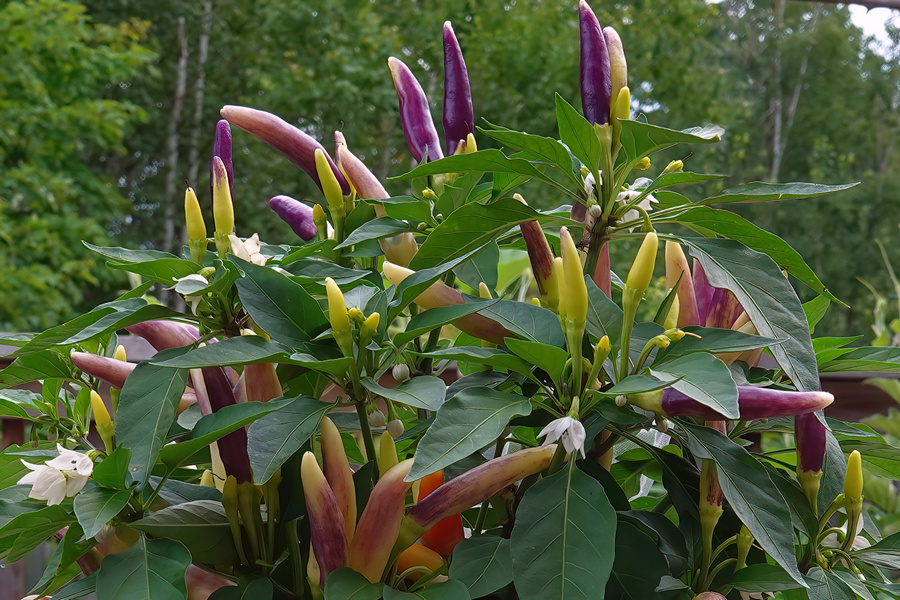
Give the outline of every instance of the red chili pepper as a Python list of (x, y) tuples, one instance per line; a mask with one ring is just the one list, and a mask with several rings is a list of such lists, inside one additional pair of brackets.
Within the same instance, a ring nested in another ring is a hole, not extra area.
[[(445, 557), (451, 554), (455, 545), (464, 539), (464, 534), (461, 514), (457, 513), (444, 518), (439, 521), (421, 536), (421, 543)], [(438, 471), (422, 478), (419, 484), (419, 502), (436, 489), (442, 485), (444, 481), (442, 471)]]

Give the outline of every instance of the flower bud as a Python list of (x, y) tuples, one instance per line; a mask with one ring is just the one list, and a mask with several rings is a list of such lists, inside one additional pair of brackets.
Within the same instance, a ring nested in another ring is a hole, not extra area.
[(405, 430), (403, 422), (399, 419), (393, 419), (388, 421), (386, 426), (387, 430), (391, 437), (395, 439), (400, 437), (404, 432)]
[(358, 307), (354, 306), (348, 310), (348, 315), (349, 319), (356, 322), (361, 325), (365, 319), (362, 312)]
[(332, 421), (327, 416), (322, 418), (320, 426), (324, 476), (334, 495), (337, 505), (343, 516), (346, 527), (347, 540), (352, 540), (355, 531), (357, 515), (356, 494), (351, 470), (340, 433)]
[(467, 138), (474, 132), (474, 116), (469, 82), (465, 62), (456, 37), (450, 22), (446, 21), (443, 28), (444, 66), (444, 83), (443, 126), (447, 155), (454, 155), (460, 145), (464, 145), (464, 152), (471, 152), (468, 147)]
[(648, 170), (651, 166), (651, 161), (649, 157), (644, 157), (633, 167), (637, 170)]
[(359, 521), (350, 549), (350, 559), (349, 566), (374, 583), (380, 581), (388, 562), (400, 528), (405, 506), (405, 498), (411, 484), (404, 481), (414, 461), (409, 459), (394, 466), (381, 477), (370, 494), (369, 499)]
[(658, 246), (658, 239), (656, 233), (651, 230), (645, 237), (633, 263), (632, 267), (628, 274), (626, 282), (626, 288), (630, 289), (634, 297), (639, 301), (649, 285), (653, 274)]
[(201, 476), (200, 480), (199, 485), (206, 487), (215, 487), (214, 475), (210, 469), (206, 469)]
[(597, 219), (602, 216), (602, 209), (599, 204), (595, 204), (589, 207), (588, 212), (592, 218)]
[(859, 451), (855, 450), (848, 456), (844, 487), (844, 494), (847, 499), (853, 501), (857, 501), (862, 497), (863, 487), (863, 475), (861, 461), (861, 456)]
[(670, 162), (664, 170), (662, 174), (665, 174), (682, 171), (684, 167), (684, 164), (682, 160), (675, 160)]
[(385, 427), (385, 414), (374, 404), (369, 404), (367, 407), (367, 419), (370, 427), (377, 428)]
[(402, 363), (398, 363), (393, 366), (392, 371), (392, 375), (395, 380), (399, 382), (404, 382), (410, 378), (410, 369), (406, 364)]
[(406, 65), (396, 57), (390, 57), (388, 61), (398, 98), (402, 126), (409, 150), (416, 162), (421, 162), (427, 156), (428, 162), (443, 158), (437, 133), (430, 112), (427, 99), (419, 83)]
[(305, 241), (313, 240), (317, 233), (317, 226), (314, 221), (315, 215), (315, 210), (306, 204), (284, 195), (279, 195), (270, 199), (268, 205), (291, 229), (296, 235)]
[(466, 138), (465, 143), (458, 147), (458, 150), (462, 149), (462, 153), (467, 154), (475, 153), (478, 149), (476, 141), (473, 133), (469, 133)]
[(585, 117), (590, 123), (603, 125), (609, 122), (610, 110), (612, 95), (611, 68), (606, 39), (595, 15), (587, 3), (582, 0), (579, 7), (580, 39), (580, 82), (583, 112)]

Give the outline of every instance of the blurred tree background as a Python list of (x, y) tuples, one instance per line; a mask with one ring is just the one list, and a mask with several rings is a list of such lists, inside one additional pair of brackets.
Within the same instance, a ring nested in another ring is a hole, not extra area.
[[(504, 126), (555, 137), (553, 92), (557, 91), (578, 106), (578, 27), (574, 1), (508, 0), (499, 3), (470, 0), (341, 0), (336, 2), (268, 0), (86, 0), (80, 3), (51, 0), (0, 1), (0, 275), (5, 284), (0, 309), (0, 330), (31, 330), (52, 325), (114, 295), (126, 282), (109, 277), (77, 240), (178, 251), (182, 242), (181, 213), (184, 181), (194, 187), (208, 208), (208, 158), (219, 107), (237, 103), (270, 111), (303, 128), (330, 148), (333, 130), (343, 130), (350, 147), (382, 178), (406, 171), (412, 164), (401, 133), (387, 59), (392, 54), (408, 62), (428, 94), (438, 124), (442, 94), (442, 22), (451, 18), (468, 63), (476, 116)], [(889, 43), (878, 47), (852, 24), (846, 7), (793, 0), (668, 0), (634, 0), (592, 3), (602, 23), (616, 26), (625, 44), (634, 103), (651, 123), (679, 128), (716, 122), (727, 130), (722, 143), (689, 156), (659, 156), (655, 170), (672, 158), (685, 158), (690, 171), (731, 174), (719, 188), (747, 181), (864, 182), (852, 190), (819, 200), (732, 207), (794, 244), (828, 286), (854, 309), (832, 308), (818, 333), (868, 332), (874, 301), (857, 276), (886, 291), (892, 288), (874, 240), (883, 240), (890, 258), (900, 266), (900, 244), (892, 244), (900, 219), (900, 171), (895, 150), (900, 124), (900, 30), (888, 26)], [(291, 231), (267, 210), (266, 201), (276, 193), (312, 199), (318, 192), (302, 172), (261, 142), (235, 130), (235, 201), (239, 235), (290, 241)], [(532, 204), (559, 205), (541, 186), (523, 190)], [(709, 186), (690, 190), (689, 195), (717, 190)], [(388, 183), (388, 189), (401, 193), (404, 185)]]

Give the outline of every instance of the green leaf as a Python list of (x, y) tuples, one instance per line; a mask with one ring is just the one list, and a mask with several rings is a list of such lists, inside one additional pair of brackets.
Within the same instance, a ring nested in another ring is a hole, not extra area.
[(49, 378), (74, 379), (72, 368), (67, 358), (55, 350), (49, 349), (18, 357), (15, 361), (0, 372), (0, 389), (8, 388)]
[(807, 591), (810, 600), (856, 600), (857, 596), (855, 592), (839, 577), (829, 572), (825, 571), (820, 567), (814, 567), (808, 572), (807, 579), (810, 585)]
[(272, 600), (274, 593), (274, 587), (272, 582), (269, 578), (263, 577), (247, 581), (243, 579), (236, 585), (230, 585), (222, 587), (216, 590), (209, 595), (208, 600)]
[(530, 341), (560, 347), (564, 346), (565, 339), (558, 316), (553, 312), (529, 303), (507, 300), (502, 300), (478, 312), (484, 316), (500, 324), (510, 331)]
[(689, 326), (682, 329), (686, 332), (697, 336), (689, 335), (671, 344), (669, 348), (659, 353), (656, 360), (661, 361), (698, 352), (725, 353), (737, 352), (770, 346), (781, 343), (781, 340), (748, 334), (740, 331), (730, 329)]
[[(176, 418), (176, 411), (188, 379), (188, 371), (161, 367), (142, 362), (130, 374), (122, 390), (116, 414), (115, 431), (118, 444), (131, 450), (130, 473), (142, 486), (156, 461), (165, 441), (165, 437)], [(157, 358), (164, 359), (181, 354), (185, 349), (172, 349), (158, 353)]]
[(900, 348), (894, 347), (862, 347), (855, 348), (836, 359), (822, 366), (822, 372), (864, 372), (868, 371), (889, 372), (900, 372)]
[(184, 600), (187, 593), (185, 578), (186, 569), (191, 564), (191, 554), (182, 544), (176, 541), (163, 539), (149, 540), (142, 536), (134, 545), (123, 553), (106, 556), (97, 574), (96, 587), (97, 600), (120, 600), (126, 598), (130, 600)]
[(75, 522), (75, 518), (59, 505), (43, 506), (26, 503), (31, 510), (17, 515), (4, 524), (0, 531), (0, 558), (5, 558), (8, 564), (17, 561), (46, 540), (53, 536), (59, 530)]
[(611, 355), (615, 357), (616, 349), (620, 347), (624, 317), (622, 309), (599, 289), (590, 276), (584, 276), (588, 293), (588, 305), (586, 329), (592, 335), (598, 338), (608, 335), (611, 347)]
[(657, 177), (647, 189), (648, 192), (654, 192), (663, 188), (678, 185), (690, 184), (703, 182), (711, 180), (723, 179), (727, 176), (718, 174), (703, 174), (691, 172), (679, 171), (675, 172), (665, 173)]
[(660, 551), (655, 541), (646, 533), (630, 522), (618, 520), (615, 538), (615, 558), (605, 597), (608, 600), (650, 600), (658, 598), (656, 589), (663, 577), (670, 574), (667, 561)]
[(870, 441), (863, 439), (855, 438), (853, 439), (845, 439), (840, 442), (841, 450), (848, 454), (854, 450), (858, 450), (866, 467), (874, 473), (892, 479), (900, 479), (900, 449), (883, 441)]
[(650, 369), (652, 375), (663, 379), (666, 375), (678, 379), (669, 385), (704, 405), (712, 408), (726, 417), (733, 419), (739, 418), (738, 391), (729, 369), (721, 360), (708, 353), (693, 353), (667, 361)]
[(383, 591), (384, 595), (384, 600), (471, 600), (470, 596), (464, 584), (458, 581), (451, 580), (443, 582), (435, 583), (418, 589), (413, 592), (402, 592), (386, 586)]
[(396, 288), (393, 300), (390, 304), (391, 308), (388, 312), (388, 319), (381, 321), (390, 322), (410, 303), (421, 293), (445, 273), (450, 271), (476, 253), (478, 248), (469, 253), (431, 268), (417, 271), (405, 278)]
[(772, 352), (779, 365), (800, 390), (817, 390), (819, 385), (818, 372), (808, 326), (796, 294), (771, 258), (748, 248), (739, 242), (721, 239), (688, 238), (683, 240), (693, 249), (705, 272), (711, 286), (729, 289), (736, 297), (762, 336), (786, 340), (781, 344), (772, 347)]
[(815, 327), (825, 315), (831, 303), (827, 297), (820, 295), (815, 298), (801, 305), (806, 316), (811, 333), (815, 332)]
[(214, 413), (202, 417), (195, 426), (189, 438), (185, 441), (164, 446), (159, 455), (161, 461), (171, 469), (176, 467), (205, 447), (230, 433), (247, 425), (268, 414), (278, 410), (289, 404), (287, 400), (272, 400), (268, 402), (249, 402), (225, 406)]
[(113, 518), (118, 515), (121, 510), (127, 506), (132, 494), (130, 490), (115, 490), (94, 486), (83, 490), (76, 495), (73, 504), (75, 514), (86, 538), (91, 538), (98, 534), (105, 525)]
[(690, 450), (697, 458), (714, 460), (717, 466), (717, 476), (725, 497), (740, 519), (747, 527), (762, 548), (796, 581), (805, 587), (806, 583), (798, 569), (794, 552), (793, 533), (790, 520), (785, 518), (791, 513), (785, 500), (763, 466), (743, 448), (715, 429), (681, 422)]
[(555, 97), (557, 123), (561, 140), (582, 163), (592, 172), (598, 171), (600, 165), (601, 147), (599, 139), (593, 125), (564, 99), (558, 92)]
[(671, 386), (676, 379), (672, 377), (667, 377), (659, 372), (660, 377), (653, 377), (645, 375), (630, 375), (623, 379), (607, 390), (602, 391), (603, 396), (616, 396), (642, 393), (660, 389)]
[(411, 231), (416, 231), (415, 226), (405, 222), (388, 217), (379, 217), (366, 223), (352, 231), (342, 243), (339, 244), (334, 248), (339, 249), (352, 246), (359, 243), (369, 240), (376, 240)]
[(344, 376), (353, 362), (353, 358), (349, 357), (344, 357), (329, 359), (325, 359), (308, 354), (302, 353), (294, 353), (285, 362), (301, 366), (314, 371), (326, 373), (337, 376)]
[(575, 467), (575, 462), (571, 461), (564, 469), (539, 481), (526, 492), (518, 508), (516, 522), (510, 539), (513, 570), (516, 588), (522, 600), (603, 600), (604, 592), (613, 564), (616, 535), (616, 514), (599, 483)]
[(305, 342), (316, 336), (328, 327), (328, 321), (318, 303), (304, 288), (277, 271), (232, 257), (244, 273), (244, 277), (235, 282), (243, 307), (258, 325), (275, 340), (293, 348), (303, 347)]
[(179, 356), (165, 360), (160, 360), (155, 357), (149, 360), (151, 364), (164, 367), (189, 369), (196, 368), (258, 363), (263, 362), (283, 362), (290, 354), (290, 350), (280, 344), (265, 340), (262, 336), (251, 335), (232, 337), (218, 342), (193, 349)]
[(471, 314), (496, 303), (499, 299), (477, 299), (473, 298), (468, 300), (463, 304), (433, 308), (417, 314), (410, 319), (404, 332), (400, 332), (394, 336), (394, 343), (399, 346), (424, 334), (464, 316)]
[(509, 540), (497, 536), (482, 535), (462, 540), (457, 544), (453, 551), (449, 572), (450, 579), (464, 583), (473, 599), (493, 593), (511, 583), (513, 578), (512, 563)]
[(721, 236), (738, 241), (752, 249), (766, 254), (775, 261), (780, 268), (786, 270), (817, 293), (825, 296), (835, 302), (846, 306), (828, 290), (798, 252), (777, 236), (760, 228), (737, 214), (728, 211), (699, 206), (678, 217), (675, 221), (696, 229), (700, 234), (709, 231)]
[(555, 166), (568, 175), (573, 181), (577, 181), (573, 175), (571, 155), (564, 145), (555, 139), (527, 133), (510, 130), (491, 124), (492, 130), (478, 127), (477, 130), (509, 147), (521, 151), (526, 159), (546, 162)]
[(512, 352), (527, 362), (532, 364), (548, 373), (554, 382), (560, 382), (565, 365), (569, 357), (569, 353), (556, 346), (542, 343), (512, 338), (506, 338), (505, 343)]
[(209, 596), (209, 600), (272, 600), (274, 593), (274, 587), (271, 580), (267, 578), (258, 578), (246, 583), (242, 583), (237, 586), (227, 586), (219, 589)]
[(361, 382), (364, 387), (374, 393), (395, 402), (414, 408), (436, 411), (440, 409), (444, 401), (446, 393), (446, 384), (439, 377), (419, 375), (412, 378), (394, 388), (386, 388), (380, 385), (370, 378), (363, 379)]
[(482, 388), (467, 388), (442, 405), (433, 422), (419, 443), (412, 468), (405, 481), (414, 481), (426, 475), (442, 469), (468, 456), (496, 440), (513, 416), (525, 416), (531, 413), (530, 400), (519, 395)]
[(156, 488), (162, 484), (162, 488), (159, 492), (159, 496), (171, 505), (175, 505), (200, 500), (210, 500), (221, 501), (222, 495), (220, 491), (213, 486), (204, 486), (185, 482), (170, 478), (163, 483), (160, 477), (152, 477), (148, 480), (150, 485)]
[(858, 183), (839, 185), (829, 185), (797, 182), (789, 183), (771, 183), (753, 182), (725, 190), (714, 196), (702, 200), (700, 204), (708, 204), (751, 201), (752, 202), (789, 200), (812, 197), (845, 190), (855, 187)]
[(101, 461), (95, 464), (92, 474), (92, 478), (97, 484), (107, 488), (120, 489), (126, 489), (129, 476), (128, 468), (130, 461), (131, 453), (129, 449), (120, 445)]
[(498, 276), (498, 267), (500, 260), (500, 250), (496, 241), (490, 241), (469, 260), (459, 265), (454, 271), (459, 280), (475, 290), (479, 289), (480, 283), (485, 283), (490, 290), (497, 288)]
[(450, 173), (463, 173), (472, 171), (481, 172), (506, 173), (513, 173), (535, 177), (543, 177), (542, 173), (527, 160), (510, 158), (504, 155), (500, 150), (492, 149), (485, 149), (473, 153), (450, 156), (435, 161), (424, 163), (405, 174), (388, 179), (393, 180), (401, 180), (432, 175)]
[(417, 353), (417, 355), (439, 359), (454, 360), (462, 362), (472, 362), (490, 366), (496, 369), (506, 369), (522, 373), (531, 373), (531, 366), (523, 361), (518, 357), (502, 350), (463, 346), (455, 346), (453, 347), (429, 352)]
[(680, 143), (697, 144), (705, 144), (719, 142), (723, 130), (716, 126), (709, 126), (702, 128), (693, 128), (682, 131), (677, 131), (632, 120), (619, 120), (622, 127), (620, 139), (630, 161), (636, 161), (645, 156)]
[(733, 575), (732, 584), (735, 589), (748, 592), (770, 592), (787, 590), (801, 587), (781, 566), (763, 563), (743, 567)]
[(324, 593), (325, 600), (379, 600), (382, 595), (383, 583), (371, 583), (362, 575), (348, 567), (343, 567), (332, 572), (328, 577), (325, 584)]
[(312, 398), (303, 396), (292, 400), (280, 410), (263, 417), (251, 425), (248, 431), (248, 448), (250, 463), (254, 473), (254, 481), (258, 484), (262, 484), (269, 480), (276, 470), (308, 440), (315, 431), (322, 417), (332, 406)]
[(167, 507), (152, 513), (140, 520), (133, 522), (131, 526), (156, 538), (172, 539), (182, 543), (190, 551), (193, 561), (212, 564), (230, 564), (238, 559), (226, 514), (221, 501), (200, 500)]
[(153, 280), (170, 285), (174, 284), (175, 280), (199, 272), (201, 266), (190, 260), (182, 259), (168, 253), (149, 250), (131, 250), (123, 248), (113, 247), (105, 248), (82, 242), (90, 249), (110, 259), (107, 265), (113, 269), (123, 270), (138, 274)]
[(498, 236), (520, 223), (537, 219), (540, 215), (537, 211), (513, 198), (503, 198), (488, 205), (474, 203), (466, 204), (452, 213), (430, 233), (410, 263), (409, 268), (415, 270), (432, 268), (482, 248)]

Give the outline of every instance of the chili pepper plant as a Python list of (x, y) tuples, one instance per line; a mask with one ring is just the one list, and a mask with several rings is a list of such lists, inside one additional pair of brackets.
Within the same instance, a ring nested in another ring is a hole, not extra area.
[[(40, 334), (7, 337), (16, 361), (0, 373), (0, 414), (29, 422), (29, 441), (0, 453), (0, 557), (12, 563), (48, 539), (58, 541), (34, 593), (59, 598), (138, 599), (321, 598), (574, 600), (714, 597), (895, 598), (900, 592), (890, 575), (900, 566), (900, 536), (881, 537), (865, 513), (862, 465), (883, 476), (896, 477), (900, 453), (870, 428), (824, 417), (833, 396), (820, 390), (820, 371), (900, 369), (898, 349), (847, 347), (848, 339), (810, 337), (816, 323), (835, 298), (791, 246), (727, 209), (729, 203), (783, 201), (839, 192), (848, 185), (749, 183), (702, 197), (690, 186), (724, 177), (689, 171), (689, 161), (656, 162), (659, 151), (718, 143), (724, 132), (711, 125), (680, 131), (659, 127), (633, 111), (621, 38), (580, 2), (580, 108), (548, 89), (558, 119), (558, 140), (475, 121), (464, 57), (450, 23), (444, 26), (445, 73), (442, 140), (414, 72), (398, 58), (387, 60), (399, 101), (399, 121), (417, 166), (398, 178), (409, 191), (393, 197), (336, 132), (333, 151), (281, 118), (251, 107), (222, 107), (211, 163), (212, 228), (204, 222), (201, 199), (190, 187), (185, 194), (187, 243), (181, 256), (150, 250), (90, 246), (111, 268), (136, 274), (145, 282), (113, 301)], [(307, 173), (323, 193), (307, 203), (277, 195), (268, 204), (287, 224), (283, 239), (263, 241), (243, 229), (231, 201), (235, 190), (231, 137), (256, 136)], [(528, 283), (512, 292), (498, 287), (498, 249), (528, 253)], [(157, 354), (135, 365), (117, 343), (124, 332), (146, 339)], [(555, 208), (537, 211), (519, 193), (527, 181), (558, 201)], [(188, 307), (181, 312), (149, 300), (147, 293), (172, 286)], [(666, 291), (658, 305), (641, 307), (648, 287), (664, 273)], [(628, 242), (628, 261), (611, 265), (609, 246)], [(816, 297), (801, 305), (795, 283)]]

